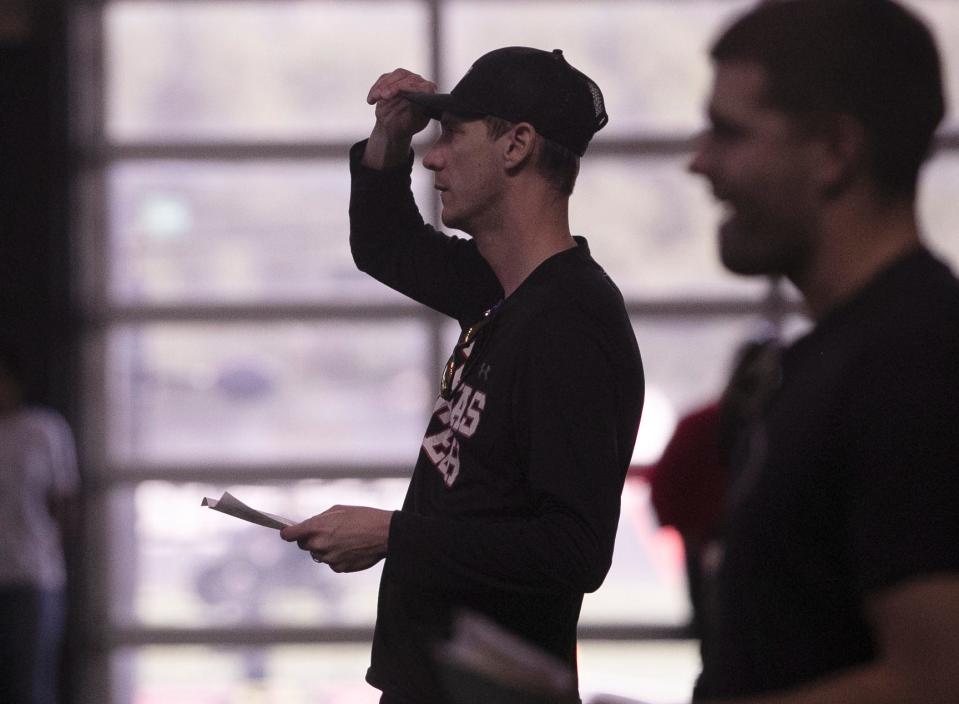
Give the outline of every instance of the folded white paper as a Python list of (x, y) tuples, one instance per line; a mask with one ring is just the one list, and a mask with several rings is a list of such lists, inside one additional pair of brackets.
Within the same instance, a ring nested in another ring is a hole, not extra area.
[(224, 492), (220, 499), (203, 498), (201, 505), (261, 526), (277, 529), (296, 523), (296, 521), (280, 516), (264, 512), (251, 508), (233, 496), (228, 492)]

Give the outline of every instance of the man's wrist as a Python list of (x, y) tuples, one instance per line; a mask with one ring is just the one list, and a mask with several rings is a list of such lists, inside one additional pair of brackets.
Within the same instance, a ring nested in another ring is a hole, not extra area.
[(390, 511), (386, 523), (386, 528), (384, 542), (383, 546), (384, 556), (388, 556), (391, 540), (390, 540), (396, 515), (401, 512), (398, 510)]
[(374, 128), (368, 140), (361, 161), (362, 165), (368, 168), (376, 170), (383, 170), (403, 165), (407, 161), (412, 142), (412, 136), (398, 140), (387, 135), (378, 123)]

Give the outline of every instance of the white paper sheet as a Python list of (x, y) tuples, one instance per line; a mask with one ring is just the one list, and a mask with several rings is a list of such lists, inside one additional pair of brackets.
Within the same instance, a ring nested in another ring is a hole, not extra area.
[(264, 527), (279, 529), (298, 522), (287, 518), (264, 512), (251, 508), (233, 496), (228, 492), (224, 492), (219, 499), (203, 498), (201, 505)]

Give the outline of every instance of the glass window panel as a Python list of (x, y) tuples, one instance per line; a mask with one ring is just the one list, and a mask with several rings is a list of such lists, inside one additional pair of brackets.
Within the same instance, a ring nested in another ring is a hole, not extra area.
[(959, 127), (959, 4), (950, 0), (905, 0), (905, 4), (914, 9), (930, 26), (935, 36), (942, 56), (947, 98), (950, 108), (946, 116), (945, 125), (954, 128)]
[(684, 555), (681, 540), (674, 530), (659, 528), (649, 498), (648, 485), (641, 480), (630, 478), (625, 485), (622, 497), (620, 517), (612, 566), (601, 588), (585, 597), (580, 620), (580, 624), (657, 624), (683, 626), (689, 622), (691, 612), (685, 577)]
[(920, 213), (922, 218), (921, 227), (930, 246), (949, 261), (954, 271), (959, 272), (959, 201), (956, 197), (959, 192), (959, 151), (941, 152), (926, 167), (920, 187)]
[(690, 701), (694, 682), (701, 668), (698, 641), (613, 642), (580, 640), (578, 654), (581, 694), (585, 702), (599, 694), (627, 697), (648, 704), (673, 704)]
[[(379, 692), (363, 682), (369, 662), (369, 644), (333, 645), (274, 646), (266, 648), (219, 648), (194, 646), (125, 648), (116, 652), (111, 660), (115, 693), (114, 704), (208, 704), (212, 702), (321, 702), (325, 704), (377, 704)], [(580, 641), (578, 654), (581, 692), (584, 701), (601, 693), (639, 698), (649, 704), (672, 704), (689, 699), (693, 682), (699, 670), (698, 644), (692, 641), (632, 642)]]
[(275, 646), (264, 648), (228, 648), (204, 646), (149, 647), (116, 650), (111, 660), (113, 687), (112, 704), (192, 704), (274, 702), (297, 704), (316, 702), (327, 704), (378, 704), (380, 692), (365, 683), (365, 673), (369, 663), (369, 644), (339, 644), (335, 645)]
[(374, 622), (381, 564), (360, 573), (336, 574), (325, 565), (315, 564), (307, 553), (279, 538), (278, 532), (200, 506), (202, 497), (218, 498), (225, 489), (251, 507), (301, 521), (336, 504), (370, 506), (387, 509), (400, 509), (406, 490), (407, 480), (294, 482), (283, 486), (240, 486), (218, 487), (194, 483), (143, 482), (134, 488), (115, 489), (111, 497), (113, 571), (111, 575), (111, 612), (113, 622), (146, 626), (197, 628), (237, 625), (248, 626), (369, 626)]
[(642, 419), (633, 460), (634, 464), (647, 464), (659, 458), (679, 419), (696, 408), (716, 399), (725, 386), (736, 351), (742, 343), (762, 330), (764, 325), (760, 318), (714, 316), (709, 317), (655, 318), (634, 318), (633, 323), (643, 359), (646, 381), (646, 396)]
[[(250, 162), (138, 161), (116, 163), (110, 171), (110, 298), (123, 303), (154, 302), (262, 302), (316, 300), (331, 301), (357, 299), (380, 301), (406, 300), (356, 269), (350, 254), (348, 212), (350, 177), (346, 159), (320, 162), (254, 161)], [(414, 189), (426, 212), (431, 200), (431, 183), (422, 168), (414, 171)]]
[(207, 323), (171, 323), (140, 325), (119, 325), (111, 329), (108, 341), (108, 433), (112, 458), (124, 462), (155, 463), (182, 463), (184, 471), (198, 463), (369, 462), (414, 462), (435, 391), (434, 374), (428, 373), (428, 335), (425, 325), (411, 321), (369, 323), (318, 321), (247, 324)]
[(737, 0), (726, 2), (647, 0), (643, 2), (548, 2), (500, 0), (479, 3), (462, 0), (450, 2), (444, 36), (444, 89), (449, 89), (481, 54), (500, 46), (523, 45), (546, 49), (561, 48), (571, 63), (595, 80), (602, 90), (611, 121), (596, 138), (624, 136), (639, 130), (679, 134), (699, 129), (703, 122), (701, 114), (711, 75), (706, 51), (722, 20), (748, 4)]
[[(145, 626), (198, 628), (233, 625), (294, 626), (343, 625), (370, 626), (375, 622), (377, 592), (382, 563), (367, 571), (336, 575), (328, 567), (314, 564), (306, 553), (280, 539), (276, 532), (199, 506), (203, 497), (219, 498), (224, 488), (195, 483), (179, 484), (152, 481), (113, 491), (111, 502), (112, 541), (111, 610), (113, 622)], [(585, 624), (685, 624), (689, 616), (681, 543), (672, 531), (658, 529), (651, 511), (646, 484), (630, 479), (625, 489), (613, 566), (601, 590), (586, 597), (581, 622)], [(387, 509), (400, 509), (408, 482), (403, 480), (300, 482), (282, 486), (226, 486), (235, 497), (256, 508), (300, 521), (337, 504), (364, 505)]]
[(398, 65), (424, 71), (429, 57), (428, 24), (425, 2), (334, 3), (322, 1), (278, 2), (268, 1), (118, 2), (109, 3), (105, 14), (107, 105), (107, 134), (115, 140), (183, 140), (187, 141), (340, 139), (362, 137), (373, 124), (372, 108), (364, 102), (369, 88), (378, 76)]
[(640, 158), (592, 157), (583, 159), (580, 175), (570, 205), (572, 231), (587, 236), (594, 257), (607, 271), (627, 298), (666, 298), (679, 295), (697, 297), (737, 294), (755, 296), (766, 288), (762, 279), (737, 277), (725, 271), (720, 263), (716, 246), (716, 232), (720, 211), (714, 202), (704, 181), (685, 172), (686, 157)]

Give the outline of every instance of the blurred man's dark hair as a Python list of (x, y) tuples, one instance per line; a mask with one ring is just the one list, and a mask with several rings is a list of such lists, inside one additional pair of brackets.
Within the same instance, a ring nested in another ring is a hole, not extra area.
[(933, 135), (945, 112), (939, 54), (931, 32), (919, 18), (892, 0), (768, 0), (735, 21), (718, 39), (710, 54), (718, 62), (742, 61), (759, 64), (768, 72), (767, 97), (769, 105), (792, 115), (804, 127), (814, 130), (827, 127), (831, 116), (847, 113), (862, 123), (867, 137), (871, 171), (878, 186), (888, 196), (910, 196), (915, 193), (919, 170), (929, 153)]

